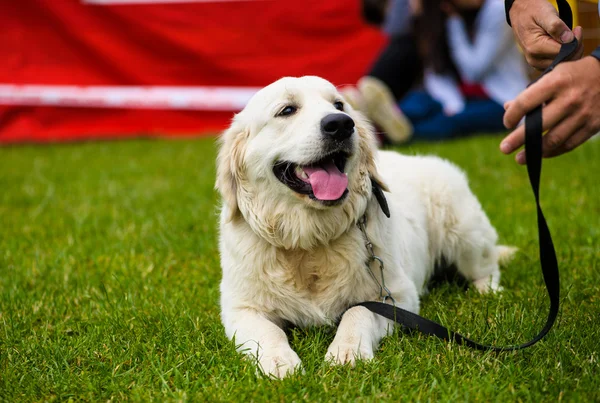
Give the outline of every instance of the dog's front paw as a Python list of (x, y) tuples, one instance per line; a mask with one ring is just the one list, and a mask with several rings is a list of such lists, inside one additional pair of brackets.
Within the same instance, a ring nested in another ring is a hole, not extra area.
[(354, 367), (356, 360), (369, 360), (373, 359), (374, 355), (373, 349), (369, 346), (362, 345), (359, 343), (338, 343), (334, 340), (328, 349), (325, 358), (326, 361), (335, 365), (343, 365), (348, 364)]
[(301, 369), (301, 361), (297, 354), (289, 347), (285, 346), (280, 348), (267, 349), (263, 350), (261, 355), (258, 361), (258, 365), (261, 371), (266, 375), (281, 379)]
[(497, 283), (499, 282), (494, 280), (491, 276), (485, 278), (479, 279), (474, 281), (473, 284), (477, 291), (482, 294), (502, 292), (504, 288)]

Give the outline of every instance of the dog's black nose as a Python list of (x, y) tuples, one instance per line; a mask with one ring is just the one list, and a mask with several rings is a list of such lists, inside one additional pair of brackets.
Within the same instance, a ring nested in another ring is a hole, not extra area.
[(349, 138), (352, 134), (354, 130), (355, 123), (348, 115), (340, 113), (336, 113), (334, 114), (330, 114), (324, 117), (321, 121), (321, 130), (324, 135), (332, 138), (338, 140), (343, 140)]

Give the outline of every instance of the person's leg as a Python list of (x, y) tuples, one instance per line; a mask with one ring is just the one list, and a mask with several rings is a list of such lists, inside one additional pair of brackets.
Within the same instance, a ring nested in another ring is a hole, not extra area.
[(414, 133), (413, 135), (413, 139), (418, 140), (442, 140), (455, 137), (458, 131), (452, 118), (452, 116), (446, 116), (442, 111), (433, 116), (419, 121), (413, 124)]
[(378, 79), (388, 86), (397, 101), (402, 98), (411, 89), (413, 85), (419, 81), (423, 69), (421, 63), (416, 40), (412, 34), (405, 34), (392, 37), (388, 44), (375, 61), (367, 75)]
[(412, 125), (399, 108), (393, 94), (387, 85), (380, 80), (370, 76), (365, 76), (358, 81), (357, 86), (364, 102), (364, 111), (369, 119), (378, 127), (383, 130), (386, 139), (395, 144), (400, 144), (409, 140), (412, 135)]
[(412, 135), (412, 128), (409, 121), (397, 107), (397, 100), (403, 97), (420, 78), (422, 69), (415, 38), (412, 34), (402, 34), (393, 36), (387, 46), (380, 54), (368, 73), (357, 82), (358, 92), (350, 88), (343, 89), (342, 92), (347, 101), (355, 108), (365, 113), (370, 120), (378, 127), (383, 130), (385, 139), (395, 144), (400, 144), (409, 140)]
[(451, 138), (466, 136), (477, 133), (484, 133), (497, 132), (505, 130), (502, 122), (504, 111), (503, 107), (494, 100), (468, 100), (462, 112), (452, 116), (447, 116), (441, 112), (432, 117), (413, 123), (414, 131), (414, 138), (422, 140), (441, 140)]
[(464, 136), (479, 133), (494, 133), (506, 131), (503, 122), (504, 109), (502, 105), (490, 99), (472, 99), (467, 101), (465, 109), (454, 117), (457, 133), (460, 136)]
[(410, 120), (413, 125), (426, 119), (434, 117), (443, 111), (441, 104), (429, 95), (429, 93), (424, 90), (412, 90), (397, 104), (406, 117)]

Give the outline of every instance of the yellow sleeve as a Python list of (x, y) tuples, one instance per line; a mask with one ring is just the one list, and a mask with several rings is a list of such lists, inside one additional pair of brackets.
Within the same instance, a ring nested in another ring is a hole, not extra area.
[[(577, 26), (578, 24), (578, 18), (579, 14), (578, 7), (578, 1), (576, 0), (567, 0), (567, 1), (571, 8), (573, 15), (573, 27)], [(558, 8), (555, 0), (548, 0), (556, 7), (554, 8)], [(598, 0), (582, 0), (585, 1), (594, 3), (598, 3)]]

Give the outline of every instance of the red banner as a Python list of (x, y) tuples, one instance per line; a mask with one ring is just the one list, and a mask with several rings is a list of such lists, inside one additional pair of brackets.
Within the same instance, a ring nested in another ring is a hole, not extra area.
[(319, 75), (339, 85), (355, 82), (366, 70), (385, 40), (378, 31), (365, 25), (360, 19), (359, 0), (343, 1), (306, 0), (297, 2), (270, 0), (223, 1), (181, 0), (22, 0), (0, 2), (0, 53), (4, 57), (0, 67), (0, 143), (63, 140), (139, 135), (186, 135), (223, 129), (234, 112), (240, 109), (257, 89), (283, 76)]

